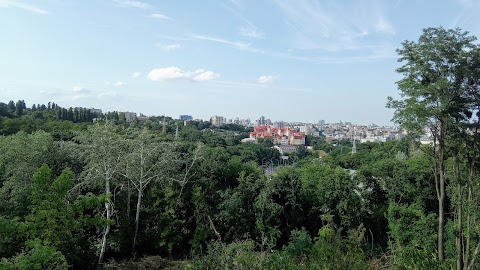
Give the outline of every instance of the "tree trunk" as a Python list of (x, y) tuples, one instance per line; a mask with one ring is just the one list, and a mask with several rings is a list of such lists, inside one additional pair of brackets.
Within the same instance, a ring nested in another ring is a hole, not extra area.
[(438, 205), (439, 203), (438, 212), (438, 258), (441, 263), (444, 259), (444, 216), (445, 208), (444, 210), (445, 194), (445, 167), (444, 163), (445, 139), (445, 127), (442, 121), (440, 129), (439, 148), (439, 188)]
[(460, 167), (459, 169), (460, 164), (458, 154), (458, 152), (455, 158), (454, 171), (456, 180), (458, 201), (457, 204), (457, 216), (455, 240), (457, 252), (457, 270), (463, 270), (464, 266), (464, 256), (463, 251), (464, 247), (463, 236), (463, 220), (462, 187), (460, 172)]
[(102, 269), (103, 267), (103, 263), (106, 250), (107, 241), (107, 237), (110, 231), (110, 218), (112, 214), (111, 211), (111, 206), (110, 197), (111, 193), (110, 188), (109, 181), (107, 178), (106, 183), (106, 187), (105, 185), (106, 190), (105, 195), (106, 193), (105, 204), (106, 216), (107, 222), (104, 228), (100, 253), (97, 266), (97, 269)]
[[(465, 270), (469, 268), (470, 253), (471, 237), (470, 239), (471, 225), (471, 213), (472, 209), (471, 208), (474, 203), (473, 200), (472, 187), (473, 183), (473, 179), (475, 167), (475, 157), (471, 157), (469, 161), (468, 176), (468, 195), (467, 200), (468, 210), (466, 214), (466, 222), (467, 226), (466, 230), (467, 230), (466, 234), (467, 234), (466, 238), (464, 258), (464, 268)], [(474, 156), (475, 154), (475, 146), (474, 149)]]
[(134, 235), (132, 245), (132, 254), (135, 254), (135, 250), (137, 237), (139, 224), (139, 219), (141, 204), (141, 202), (143, 194), (141, 187), (138, 190), (137, 206), (136, 209), (135, 226)]
[(129, 225), (130, 224), (130, 220), (131, 200), (131, 193), (130, 180), (127, 180), (127, 202), (126, 217), (128, 221)]
[(477, 258), (480, 248), (480, 243), (478, 243), (473, 254), (472, 259), (470, 263), (467, 268), (468, 270), (473, 269), (475, 263), (475, 259)]

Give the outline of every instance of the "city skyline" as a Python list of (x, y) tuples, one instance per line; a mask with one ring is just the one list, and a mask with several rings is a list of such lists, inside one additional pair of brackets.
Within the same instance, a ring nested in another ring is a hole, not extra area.
[(480, 20), (477, 15), (480, 10), (480, 0), (459, 0), (410, 2), (406, 1), (346, 1), (342, 3), (306, 0), (294, 1), (258, 1), (249, 0), (168, 2), (119, 0), (97, 2), (69, 1), (0, 0), (0, 60), (0, 95), (3, 101), (23, 99), (29, 107), (34, 103), (45, 103), (52, 101), (63, 107), (93, 107), (108, 111), (130, 111), (147, 115), (170, 115), (174, 117), (185, 114), (207, 121), (212, 115), (221, 115), (227, 118), (249, 118), (253, 121), (264, 115), (274, 121), (318, 122), (321, 118), (330, 123), (342, 121), (365, 124), (392, 125), (393, 110), (385, 108), (388, 96), (399, 96), (395, 83), (401, 78), (395, 71), (399, 64), (395, 50), (405, 40), (417, 40), (423, 28), (442, 26), (449, 28), (459, 27), (475, 36), (480, 37)]

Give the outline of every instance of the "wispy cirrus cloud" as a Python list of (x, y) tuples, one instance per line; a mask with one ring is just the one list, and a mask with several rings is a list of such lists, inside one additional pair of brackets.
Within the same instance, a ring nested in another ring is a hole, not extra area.
[(391, 34), (395, 34), (395, 30), (392, 25), (381, 16), (378, 19), (377, 23), (375, 25), (375, 30), (380, 33)]
[(207, 71), (203, 69), (199, 69), (194, 71), (186, 71), (174, 66), (170, 66), (172, 67), (159, 68), (151, 70), (147, 76), (150, 80), (155, 81), (165, 81), (182, 79), (186, 79), (200, 82), (212, 80), (219, 78), (220, 76), (219, 74), (212, 71)]
[(452, 24), (448, 27), (451, 28), (457, 28), (460, 24), (463, 28), (464, 27), (476, 28), (478, 24), (475, 19), (478, 16), (478, 12), (480, 11), (480, 1), (476, 0), (457, 0), (458, 4), (461, 6), (461, 10), (458, 12), (454, 18)]
[(256, 91), (258, 91), (259, 88), (275, 90), (275, 91), (294, 92), (308, 93), (312, 93), (311, 89), (292, 87), (280, 87), (274, 84), (263, 84), (247, 82), (229, 81), (217, 80), (213, 80), (211, 85), (216, 85), (220, 86), (227, 85), (230, 87), (238, 87), (242, 89), (250, 89)]
[(112, 0), (112, 1), (121, 6), (128, 7), (130, 7), (142, 9), (147, 9), (152, 7), (151, 5), (145, 2), (138, 1), (134, 0)]
[(169, 21), (173, 20), (172, 18), (164, 14), (160, 13), (154, 13), (150, 15), (150, 17), (163, 20), (171, 20)]
[[(292, 36), (292, 46), (297, 49), (306, 50), (321, 50), (333, 52), (344, 51), (357, 51), (372, 47), (380, 39), (376, 39), (376, 35), (383, 34), (394, 34), (395, 30), (393, 26), (388, 20), (379, 4), (372, 0), (368, 0), (346, 6), (334, 1), (327, 2), (306, 0), (289, 1), (285, 0), (276, 0), (275, 2), (284, 15), (287, 25), (291, 30)], [(365, 39), (368, 35), (369, 39)]]
[(44, 9), (33, 5), (18, 1), (12, 0), (0, 0), (0, 7), (12, 7), (21, 9), (39, 14), (45, 15), (50, 13), (48, 11)]
[(203, 35), (194, 35), (192, 38), (226, 45), (236, 49), (253, 53), (260, 54), (276, 58), (280, 58), (298, 61), (316, 63), (320, 63), (341, 64), (359, 62), (367, 62), (396, 57), (395, 46), (390, 44), (366, 45), (353, 44), (343, 48), (358, 52), (352, 55), (340, 55), (342, 56), (327, 54), (313, 54), (308, 56), (297, 54), (295, 54), (295, 50), (291, 50), (277, 51), (255, 47), (248, 43), (240, 41), (232, 41), (224, 38), (214, 37)]
[(201, 40), (204, 40), (213, 42), (220, 43), (232, 46), (238, 49), (247, 49), (249, 46), (250, 48), (250, 43), (248, 43), (240, 41), (232, 41), (222, 38), (209, 36), (203, 35), (193, 35), (193, 38)]
[(240, 35), (251, 38), (255, 38), (262, 39), (264, 38), (265, 34), (261, 31), (252, 23), (248, 21), (246, 21), (245, 25), (240, 27)]
[(173, 44), (168, 44), (158, 43), (154, 46), (164, 51), (171, 51), (176, 50), (182, 48), (182, 45), (177, 43)]
[(225, 2), (222, 6), (235, 16), (239, 20), (243, 23), (239, 28), (239, 34), (244, 37), (262, 39), (266, 36), (263, 31), (262, 31), (253, 23), (242, 14), (244, 9), (242, 3), (237, 0), (230, 0), (229, 2)]

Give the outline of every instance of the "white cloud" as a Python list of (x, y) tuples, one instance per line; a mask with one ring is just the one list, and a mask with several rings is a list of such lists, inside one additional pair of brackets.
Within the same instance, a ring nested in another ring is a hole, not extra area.
[(147, 3), (139, 1), (129, 0), (114, 0), (112, 1), (122, 6), (132, 7), (137, 8), (143, 9), (147, 9), (151, 7), (151, 5)]
[(155, 81), (163, 81), (179, 79), (188, 79), (196, 81), (207, 81), (215, 79), (220, 77), (220, 75), (211, 71), (207, 71), (200, 69), (193, 71), (185, 71), (177, 67), (171, 66), (173, 67), (168, 67), (155, 69), (151, 70), (147, 76), (150, 80)]
[(261, 39), (264, 38), (264, 33), (258, 30), (258, 28), (254, 25), (248, 21), (246, 21), (246, 25), (241, 27), (240, 28), (240, 34), (243, 36), (253, 38), (257, 38)]
[(115, 87), (121, 87), (127, 85), (127, 83), (126, 82), (118, 81), (113, 84)]
[(22, 9), (36, 13), (41, 14), (48, 14), (49, 12), (44, 9), (40, 8), (36, 6), (24, 3), (18, 1), (6, 0), (0, 0), (0, 7), (13, 7)]
[(150, 80), (157, 81), (169, 80), (182, 78), (186, 78), (188, 77), (187, 73), (177, 67), (167, 67), (165, 68), (153, 69), (147, 76)]
[(77, 85), (73, 87), (73, 92), (77, 93), (86, 94), (91, 92), (90, 90), (82, 86), (78, 85)]
[(381, 16), (378, 19), (377, 23), (375, 25), (375, 30), (378, 32), (388, 34), (395, 34), (395, 30), (392, 25)]
[(159, 13), (154, 13), (150, 15), (150, 17), (158, 19), (167, 20), (173, 20), (173, 19), (163, 14)]
[(103, 83), (105, 84), (103, 85), (108, 86), (121, 87), (127, 85), (127, 83), (122, 81), (112, 82), (107, 81)]
[(194, 77), (193, 79), (197, 81), (207, 81), (216, 79), (220, 77), (220, 75), (211, 71), (205, 71)]
[(135, 72), (133, 73), (132, 73), (131, 77), (135, 79), (139, 78), (141, 76), (141, 72)]
[(263, 84), (272, 83), (276, 81), (279, 77), (277, 76), (267, 75), (263, 75), (258, 78), (257, 82)]
[(172, 51), (178, 49), (179, 49), (183, 46), (180, 44), (164, 44), (158, 43), (154, 45), (164, 51)]

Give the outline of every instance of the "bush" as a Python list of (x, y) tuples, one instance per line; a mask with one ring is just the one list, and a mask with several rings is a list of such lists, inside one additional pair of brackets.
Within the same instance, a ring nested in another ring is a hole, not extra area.
[(160, 270), (165, 268), (168, 264), (167, 260), (166, 260), (160, 256), (148, 256), (142, 258), (137, 261), (131, 260), (126, 260), (118, 262), (114, 260), (109, 261), (109, 262), (104, 264), (104, 269), (107, 270)]
[(259, 252), (255, 251), (256, 244), (251, 240), (236, 242), (227, 245), (219, 242), (212, 242), (208, 247), (208, 251), (206, 255), (194, 261), (191, 269), (200, 269), (217, 270), (231, 269), (274, 270), (278, 269), (287, 270), (318, 269), (368, 269), (369, 266), (363, 250), (363, 244), (365, 228), (361, 225), (356, 229), (349, 230), (346, 237), (341, 236), (341, 229), (336, 228), (328, 217), (326, 217), (328, 224), (319, 231), (319, 236), (315, 238), (315, 242), (313, 244), (308, 232), (304, 229), (291, 231), (289, 244), (280, 251), (273, 251)]
[(363, 244), (365, 229), (362, 224), (358, 228), (347, 231), (347, 237), (342, 237), (342, 228), (337, 228), (332, 221), (332, 216), (323, 214), (322, 219), (328, 223), (319, 230), (318, 236), (315, 241), (313, 251), (310, 257), (311, 264), (309, 265), (313, 269), (367, 269), (368, 267), (367, 261), (363, 249)]
[(16, 256), (13, 260), (16, 269), (41, 270), (61, 270), (68, 269), (68, 265), (65, 256), (61, 252), (57, 251), (54, 247), (41, 245), (40, 241), (35, 241), (31, 243), (32, 248), (30, 250), (22, 252), (22, 253)]
[(299, 257), (305, 256), (310, 254), (313, 247), (312, 240), (305, 228), (300, 229), (302, 230), (293, 230), (291, 233), (290, 238), (289, 245), (284, 248), (284, 251), (288, 253), (288, 254), (292, 256)]
[(0, 269), (3, 270), (15, 270), (15, 267), (13, 263), (4, 258), (3, 257), (0, 261)]
[(213, 242), (208, 245), (208, 250), (206, 255), (196, 260), (193, 265), (193, 269), (206, 269), (211, 270), (222, 269), (248, 269), (255, 270), (266, 269), (263, 267), (261, 254), (254, 252), (255, 243), (250, 240), (245, 240), (231, 243), (227, 245), (217, 242)]
[(395, 269), (403, 270), (426, 269), (450, 269), (442, 266), (437, 259), (436, 254), (431, 252), (424, 248), (414, 247), (405, 247), (396, 251), (395, 262)]

